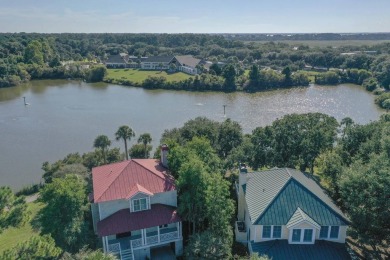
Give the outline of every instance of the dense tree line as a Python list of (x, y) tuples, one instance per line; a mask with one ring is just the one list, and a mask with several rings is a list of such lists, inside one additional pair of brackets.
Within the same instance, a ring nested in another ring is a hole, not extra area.
[[(271, 68), (281, 72), (288, 66), (294, 78), (294, 72), (303, 68), (307, 65), (314, 67), (345, 69), (364, 69), (370, 72), (382, 87), (389, 88), (390, 80), (390, 43), (383, 43), (374, 45), (327, 47), (313, 47), (302, 44), (288, 44), (284, 42), (246, 42), (227, 38), (221, 35), (193, 34), (32, 34), (19, 33), (13, 34), (1, 33), (0, 38), (0, 87), (16, 85), (31, 79), (50, 78), (83, 78), (89, 81), (101, 80), (105, 72), (98, 68), (92, 72), (83, 66), (83, 62), (99, 62), (105, 60), (107, 56), (124, 52), (136, 56), (171, 55), (190, 55), (215, 62), (221, 61), (229, 65), (224, 73), (214, 66), (211, 71), (218, 76), (224, 76), (224, 84), (212, 87), (200, 79), (201, 84), (195, 80), (187, 89), (217, 89), (234, 90), (236, 86), (243, 86), (249, 79), (243, 76), (244, 69), (250, 69), (253, 64), (261, 68)], [(288, 78), (284, 81), (280, 78), (286, 74), (278, 74), (280, 82), (277, 87), (290, 86), (306, 82), (306, 80), (293, 82)], [(179, 87), (165, 83), (161, 86), (174, 89)], [(266, 80), (259, 88), (271, 88)], [(278, 81), (278, 77), (274, 75), (276, 79), (270, 80), (274, 84)], [(250, 88), (255, 89), (256, 84), (251, 83)], [(219, 82), (214, 77), (211, 82)], [(340, 54), (355, 52), (351, 55)], [(375, 56), (367, 52), (368, 51), (374, 52)], [(233, 85), (233, 75), (235, 75), (235, 81)], [(318, 83), (329, 81), (319, 80)]]

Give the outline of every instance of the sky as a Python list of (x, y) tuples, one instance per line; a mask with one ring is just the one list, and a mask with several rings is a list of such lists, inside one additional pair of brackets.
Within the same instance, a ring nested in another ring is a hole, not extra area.
[(346, 32), (390, 32), (390, 0), (328, 0), (322, 1), (310, 0), (180, 0), (68, 0), (0, 0), (0, 32), (79, 33), (221, 33), (325, 33), (332, 32), (337, 33)]

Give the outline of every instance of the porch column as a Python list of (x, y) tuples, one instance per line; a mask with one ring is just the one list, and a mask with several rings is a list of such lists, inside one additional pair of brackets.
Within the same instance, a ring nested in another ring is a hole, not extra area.
[(106, 253), (107, 252), (105, 240), (105, 238), (103, 235), (102, 239), (103, 249), (104, 253)]
[(145, 245), (146, 243), (146, 230), (145, 229), (141, 229), (142, 241), (142, 245)]
[(157, 232), (158, 230), (158, 243), (160, 243), (160, 229), (158, 225), (157, 228), (158, 226)]
[(105, 236), (106, 246), (107, 251), (108, 249), (108, 236)]
[(180, 222), (177, 222), (176, 225), (178, 233), (178, 237), (180, 237)]

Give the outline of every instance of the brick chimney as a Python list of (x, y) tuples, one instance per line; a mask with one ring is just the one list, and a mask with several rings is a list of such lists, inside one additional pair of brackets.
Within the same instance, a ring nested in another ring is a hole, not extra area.
[(166, 144), (162, 144), (161, 147), (161, 164), (166, 168), (168, 168), (168, 157), (167, 159), (169, 149), (167, 145)]

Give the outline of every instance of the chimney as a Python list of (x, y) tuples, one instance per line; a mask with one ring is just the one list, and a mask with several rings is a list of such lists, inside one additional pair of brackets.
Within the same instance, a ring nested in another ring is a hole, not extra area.
[(161, 147), (161, 162), (162, 166), (165, 166), (163, 167), (168, 168), (168, 157), (167, 159), (169, 149), (167, 145), (166, 144), (162, 144)]
[(248, 173), (247, 169), (246, 164), (242, 163), (239, 163), (239, 184), (240, 186), (244, 184), (246, 184), (247, 180), (247, 171)]

